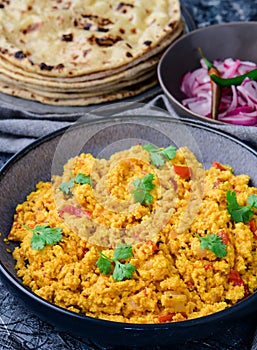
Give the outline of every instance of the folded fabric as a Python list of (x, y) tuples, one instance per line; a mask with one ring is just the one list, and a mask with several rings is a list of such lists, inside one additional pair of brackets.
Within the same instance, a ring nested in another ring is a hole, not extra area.
[[(90, 111), (72, 114), (70, 114), (71, 120), (64, 120), (58, 115), (51, 114), (51, 119), (49, 114), (45, 117), (41, 115), (31, 117), (25, 110), (21, 111), (16, 111), (15, 116), (10, 117), (10, 111), (0, 107), (0, 153), (15, 153), (36, 139), (61, 128), (65, 126), (71, 125), (84, 115), (89, 119), (93, 119), (103, 116), (128, 115), (149, 115), (153, 114), (167, 117), (180, 118), (173, 109), (167, 98), (164, 94), (160, 94), (146, 103), (126, 102), (121, 103), (106, 105), (102, 107), (94, 108)], [(200, 120), (199, 123), (220, 131), (228, 133), (236, 137), (254, 147), (257, 147), (257, 127), (217, 124)]]

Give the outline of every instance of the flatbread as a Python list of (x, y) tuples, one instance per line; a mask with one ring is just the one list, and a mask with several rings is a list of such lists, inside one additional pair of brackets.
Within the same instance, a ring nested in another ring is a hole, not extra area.
[(73, 98), (70, 94), (67, 99), (63, 99), (51, 97), (43, 96), (40, 95), (35, 92), (31, 92), (27, 90), (20, 89), (0, 83), (0, 91), (9, 95), (39, 102), (46, 104), (54, 105), (59, 106), (85, 106), (98, 104), (106, 102), (110, 102), (130, 97), (135, 96), (144, 92), (153, 87), (157, 84), (157, 78), (151, 78), (148, 80), (144, 81), (141, 83), (130, 86), (129, 88), (119, 89), (110, 93), (96, 96), (80, 97)]
[[(88, 74), (84, 74), (76, 76), (54, 76), (56, 77), (42, 75), (41, 72), (36, 73), (34, 72), (30, 72), (18, 66), (13, 64), (8, 60), (0, 54), (0, 65), (2, 72), (7, 74), (11, 72), (15, 74), (19, 74), (21, 79), (40, 79), (43, 83), (48, 82), (54, 86), (59, 83), (68, 83), (66, 84), (75, 83), (89, 81), (93, 81), (105, 78), (113, 79), (114, 76), (119, 73), (124, 74), (124, 72), (132, 70), (135, 66), (139, 66), (141, 64), (149, 64), (149, 61), (158, 56), (160, 57), (166, 48), (180, 36), (185, 32), (185, 24), (182, 20), (180, 22), (173, 32), (168, 34), (156, 47), (148, 51), (143, 55), (137, 59), (125, 65), (115, 68), (99, 72), (96, 72)], [(13, 62), (18, 64), (20, 62)]]
[(165, 49), (185, 31), (185, 25), (181, 17), (179, 0), (129, 0), (125, 2), (120, 2), (116, 0), (22, 0), (18, 2), (14, 0), (0, 0), (0, 92), (22, 98), (59, 106), (84, 106), (117, 100), (137, 95), (156, 85), (157, 81), (157, 64)]
[(62, 77), (69, 77), (105, 71), (126, 65), (136, 60), (147, 53), (152, 51), (164, 38), (178, 27), (181, 19), (180, 5), (179, 0), (139, 0), (135, 1), (129, 0), (125, 3), (114, 0), (44, 0), (23, 0), (18, 2), (14, 0), (2, 1), (0, 11), (0, 55), (15, 66), (20, 67), (25, 71), (32, 72), (43, 76)]
[(126, 81), (132, 80), (136, 78), (140, 75), (145, 74), (151, 70), (156, 70), (157, 65), (159, 61), (161, 55), (157, 55), (148, 60), (123, 71), (117, 73), (110, 76), (105, 77), (98, 79), (88, 80), (86, 74), (84, 77), (85, 81), (65, 81), (64, 79), (60, 80), (59, 79), (51, 80), (44, 79), (41, 77), (32, 77), (28, 76), (9, 70), (3, 69), (0, 63), (0, 78), (2, 74), (8, 81), (12, 80), (18, 83), (23, 83), (29, 86), (34, 86), (34, 88), (46, 89), (56, 91), (56, 90), (69, 91), (77, 91), (90, 89), (94, 90), (100, 87), (104, 87), (116, 84), (121, 81), (128, 80)]
[[(108, 84), (95, 86), (94, 85), (79, 89), (75, 88), (65, 89), (60, 88), (60, 89), (44, 87), (44, 86), (40, 87), (30, 84), (26, 84), (21, 81), (10, 78), (0, 74), (0, 82), (4, 85), (12, 86), (13, 89), (26, 89), (32, 93), (36, 93), (39, 95), (52, 97), (57, 98), (66, 98), (73, 97), (76, 95), (85, 97), (88, 96), (96, 96), (104, 94), (115, 91), (122, 88), (129, 87), (143, 81), (147, 80), (152, 77), (156, 77), (156, 73), (153, 69), (148, 70), (150, 71), (144, 72), (133, 79), (121, 79), (117, 82), (112, 82)], [(1, 85), (0, 90), (1, 92)]]

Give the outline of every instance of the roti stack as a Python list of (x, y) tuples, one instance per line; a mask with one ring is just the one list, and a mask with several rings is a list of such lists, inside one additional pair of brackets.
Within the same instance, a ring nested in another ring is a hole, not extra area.
[(11, 0), (0, 0), (0, 92), (19, 97), (53, 105), (76, 106), (83, 106), (121, 99), (139, 94), (157, 84), (156, 67), (162, 53), (170, 44), (184, 32), (184, 25), (181, 15), (179, 0), (130, 0), (123, 2), (112, 0), (23, 0), (19, 1)]

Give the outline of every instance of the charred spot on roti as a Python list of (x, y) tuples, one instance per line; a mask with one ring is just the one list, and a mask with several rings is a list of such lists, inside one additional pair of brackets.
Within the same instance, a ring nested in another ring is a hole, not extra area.
[(168, 25), (168, 27), (172, 28), (172, 29), (176, 28), (177, 24), (177, 22), (171, 21)]
[(17, 59), (23, 59), (27, 57), (26, 54), (25, 55), (23, 51), (17, 51), (16, 53), (15, 51), (14, 57)]
[(110, 47), (116, 44), (117, 42), (122, 40), (122, 38), (120, 36), (108, 35), (100, 37), (96, 37), (95, 35), (92, 35), (88, 40), (91, 45), (93, 45), (97, 44), (98, 46), (105, 47)]
[(117, 11), (119, 11), (124, 14), (127, 13), (127, 12), (129, 8), (133, 8), (135, 6), (132, 4), (128, 3), (120, 2), (116, 8)]
[(86, 57), (87, 55), (91, 50), (92, 49), (85, 49), (87, 50), (83, 50), (83, 57)]
[(60, 71), (61, 70), (64, 68), (64, 65), (61, 63), (59, 64), (54, 68)]
[(105, 32), (103, 33), (109, 32), (109, 29), (107, 29), (109, 28), (99, 27), (95, 30), (99, 32)]
[(28, 24), (27, 28), (23, 29), (22, 32), (25, 35), (29, 33), (33, 32), (37, 30), (41, 27), (41, 23), (33, 23), (29, 25)]
[(113, 25), (113, 23), (110, 19), (99, 16), (97, 15), (83, 14), (79, 17), (81, 18), (76, 18), (73, 23), (75, 27), (78, 27), (84, 30), (90, 31), (91, 30), (93, 31), (106, 32), (110, 31), (110, 25)]
[(111, 21), (109, 19), (100, 17), (100, 16), (97, 15), (85, 14), (80, 15), (84, 18), (86, 18), (90, 20), (92, 20), (100, 24), (104, 24), (103, 25), (111, 23)]
[(4, 48), (1, 48), (0, 46), (0, 53), (4, 54), (4, 55), (8, 53), (8, 50)]
[(71, 33), (67, 34), (63, 34), (61, 37), (61, 41), (64, 41), (69, 42), (73, 41), (73, 34)]
[(48, 65), (42, 62), (39, 66), (41, 70), (45, 70), (50, 71), (54, 68), (54, 66)]
[(91, 23), (87, 23), (83, 28), (85, 30), (90, 30), (92, 26), (92, 24)]
[(144, 45), (149, 46), (151, 46), (152, 42), (153, 41), (148, 40), (146, 41), (144, 41)]

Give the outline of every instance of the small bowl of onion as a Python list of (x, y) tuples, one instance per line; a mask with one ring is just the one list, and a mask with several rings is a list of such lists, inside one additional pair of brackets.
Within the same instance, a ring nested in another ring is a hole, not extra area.
[(169, 99), (175, 111), (182, 117), (196, 118), (215, 123), (227, 123), (248, 126), (257, 126), (257, 45), (256, 40), (257, 22), (233, 22), (229, 23), (218, 24), (194, 30), (180, 38), (167, 49), (160, 61), (158, 67), (158, 76), (161, 87)]

